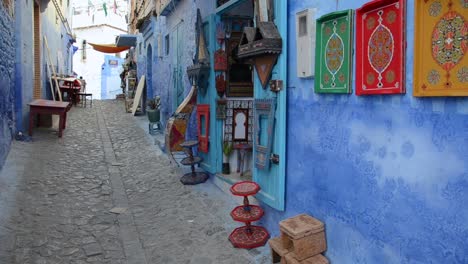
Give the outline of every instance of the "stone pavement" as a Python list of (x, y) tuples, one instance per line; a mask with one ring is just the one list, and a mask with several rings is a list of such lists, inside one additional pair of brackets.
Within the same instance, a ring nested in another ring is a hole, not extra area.
[(122, 101), (95, 101), (93, 108), (73, 107), (68, 117), (67, 128), (62, 139), (57, 138), (56, 133), (49, 129), (34, 130), (33, 142), (14, 142), (6, 163), (0, 174), (0, 263), (10, 264), (47, 263), (129, 263), (133, 264), (172, 263), (226, 264), (271, 263), (268, 246), (252, 250), (234, 249), (227, 239), (230, 231), (241, 225), (230, 218), (229, 211), (237, 205), (232, 198), (218, 189), (211, 181), (197, 186), (184, 186), (178, 181), (185, 169), (170, 164), (168, 159), (154, 144), (146, 132), (137, 123), (137, 118), (125, 113)]

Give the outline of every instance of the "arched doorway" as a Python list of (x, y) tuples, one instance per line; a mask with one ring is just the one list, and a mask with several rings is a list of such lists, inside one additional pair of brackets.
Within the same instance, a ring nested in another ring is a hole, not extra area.
[[(146, 94), (146, 98), (150, 99), (154, 97), (153, 93), (152, 76), (152, 67), (153, 63), (152, 56), (152, 46), (150, 43), (147, 48), (146, 68)], [(146, 99), (145, 102), (146, 104)]]

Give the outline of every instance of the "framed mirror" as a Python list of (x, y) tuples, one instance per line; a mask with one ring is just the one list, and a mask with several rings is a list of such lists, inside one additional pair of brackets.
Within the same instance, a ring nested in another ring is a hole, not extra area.
[(233, 108), (233, 123), (232, 136), (233, 142), (239, 142), (239, 141), (243, 142), (248, 141), (248, 137), (249, 117), (249, 113), (248, 109), (237, 108)]

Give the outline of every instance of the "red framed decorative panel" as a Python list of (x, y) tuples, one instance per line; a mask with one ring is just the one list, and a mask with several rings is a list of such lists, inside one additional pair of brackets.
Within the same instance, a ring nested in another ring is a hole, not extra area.
[(197, 106), (197, 115), (198, 133), (199, 147), (199, 151), (206, 153), (208, 153), (209, 149), (209, 135), (210, 113), (210, 105), (206, 104), (200, 104), (198, 105)]
[(227, 56), (226, 52), (222, 49), (219, 49), (215, 52), (214, 57), (214, 64), (215, 62), (214, 69), (216, 71), (226, 71), (227, 69)]
[(468, 96), (468, 48), (468, 0), (416, 0), (415, 15), (415, 50), (414, 73), (414, 96)]
[(397, 94), (405, 92), (405, 19), (405, 0), (375, 0), (364, 5), (360, 8), (356, 10), (356, 66), (356, 95), (383, 94)]

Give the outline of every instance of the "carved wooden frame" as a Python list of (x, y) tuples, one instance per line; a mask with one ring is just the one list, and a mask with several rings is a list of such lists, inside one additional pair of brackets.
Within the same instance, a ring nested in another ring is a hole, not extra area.
[[(197, 106), (197, 117), (198, 133), (199, 147), (199, 151), (206, 153), (208, 153), (209, 149), (209, 135), (210, 113), (210, 105), (206, 104), (200, 104), (198, 105)], [(202, 134), (202, 119), (203, 115), (205, 117), (204, 122), (205, 132), (206, 133)]]
[[(233, 118), (232, 133), (232, 141), (235, 142), (247, 142), (248, 140), (249, 119), (249, 109), (243, 108), (235, 108), (233, 109), (233, 113), (232, 120)], [(236, 115), (239, 113), (243, 113), (245, 116), (245, 120), (244, 124), (245, 130), (245, 137), (243, 138), (236, 138), (235, 134), (237, 125), (236, 120)]]
[[(255, 166), (259, 169), (264, 169), (269, 168), (270, 162), (270, 158), (272, 150), (272, 146), (274, 129), (275, 118), (276, 102), (274, 99), (255, 99), (254, 106), (254, 115), (255, 119), (254, 126), (255, 137), (254, 144), (254, 154)], [(262, 132), (260, 129), (260, 116), (268, 116), (267, 141), (267, 146), (260, 145), (260, 136)]]

